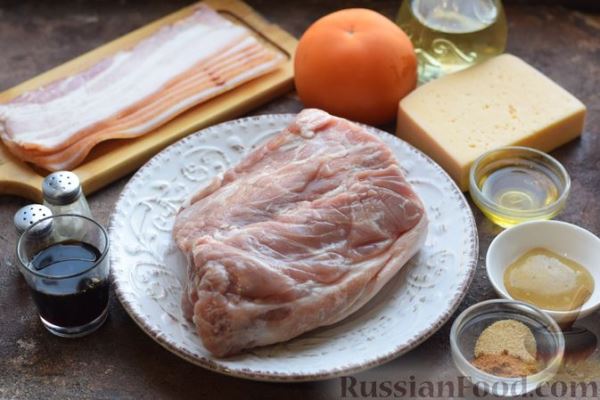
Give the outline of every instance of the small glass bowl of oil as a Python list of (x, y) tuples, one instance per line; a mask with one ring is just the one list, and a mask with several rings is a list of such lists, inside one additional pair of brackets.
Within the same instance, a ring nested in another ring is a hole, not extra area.
[(471, 167), (469, 181), (471, 198), (489, 220), (500, 226), (506, 228), (527, 221), (552, 219), (565, 207), (571, 184), (570, 178), (565, 168), (556, 159), (545, 153), (531, 148), (515, 146), (509, 146), (486, 152), (475, 161)]

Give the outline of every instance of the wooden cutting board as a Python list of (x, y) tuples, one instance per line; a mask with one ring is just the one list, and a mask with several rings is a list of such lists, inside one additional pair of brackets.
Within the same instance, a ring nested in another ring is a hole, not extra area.
[[(293, 71), (292, 58), (298, 40), (279, 27), (266, 21), (244, 2), (237, 0), (208, 0), (203, 1), (232, 21), (247, 26), (259, 39), (287, 56), (287, 61), (276, 71), (258, 78), (187, 111), (156, 130), (136, 139), (110, 140), (97, 145), (83, 163), (73, 171), (80, 177), (85, 193), (89, 194), (138, 168), (156, 153), (168, 145), (197, 130), (219, 122), (237, 117), (262, 104), (293, 89)], [(130, 47), (162, 27), (190, 14), (195, 5), (191, 5), (134, 31), (12, 88), (0, 93), (0, 104), (23, 93), (87, 68), (106, 56)], [(10, 154), (0, 141), (0, 194), (10, 194), (26, 197), (35, 201), (41, 201), (41, 182), (48, 172), (21, 161)]]

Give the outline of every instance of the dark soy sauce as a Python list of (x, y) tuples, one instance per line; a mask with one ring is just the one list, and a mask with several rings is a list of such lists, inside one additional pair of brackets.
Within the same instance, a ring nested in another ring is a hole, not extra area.
[[(37, 278), (35, 286), (32, 290), (33, 298), (39, 309), (40, 315), (43, 319), (51, 324), (63, 327), (76, 327), (84, 325), (99, 317), (107, 307), (109, 296), (109, 284), (106, 272), (97, 274), (91, 273), (84, 274), (70, 278), (59, 279)], [(59, 278), (81, 273), (90, 269), (101, 258), (101, 252), (95, 247), (87, 243), (75, 241), (68, 241), (54, 244), (36, 254), (31, 261), (32, 269), (48, 277)], [(103, 278), (97, 278), (99, 274)]]

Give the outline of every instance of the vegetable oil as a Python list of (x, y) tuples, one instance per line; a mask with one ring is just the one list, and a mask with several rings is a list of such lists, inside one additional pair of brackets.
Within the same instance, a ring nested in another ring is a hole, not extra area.
[(397, 23), (411, 39), (418, 59), (419, 82), (424, 83), (443, 75), (461, 70), (503, 52), (506, 46), (507, 32), (507, 24), (502, 5), (500, 0), (404, 0), (397, 17)]
[(518, 165), (515, 165), (497, 169), (482, 177), (480, 186), (483, 194), (486, 198), (491, 199), (497, 204), (508, 209), (522, 211), (537, 210), (553, 203), (558, 200), (559, 194), (559, 190), (555, 181), (548, 175), (533, 169)]
[[(480, 176), (478, 185), (484, 197), (502, 209), (502, 213), (495, 213), (493, 209), (482, 209), (488, 218), (497, 224), (504, 227), (527, 221), (531, 217), (527, 212), (535, 212), (543, 209), (557, 202), (561, 194), (560, 183), (555, 176), (550, 173), (529, 167), (525, 165), (508, 165), (497, 169), (490, 170)], [(534, 219), (552, 219), (561, 209), (548, 208), (547, 215), (536, 214)]]
[(498, 225), (506, 228), (527, 221), (551, 219), (564, 209), (567, 201), (570, 189), (570, 179), (566, 170), (558, 161), (549, 155), (538, 150), (525, 147), (509, 146), (488, 151), (478, 158), (470, 167), (469, 189), (472, 200), (491, 221)]
[(544, 248), (536, 248), (529, 251), (520, 257), (505, 270), (504, 277), (504, 283), (508, 292), (514, 299), (524, 301), (546, 310), (561, 311), (569, 311), (578, 309), (588, 300), (594, 289), (594, 281), (592, 276), (586, 268), (578, 263)]

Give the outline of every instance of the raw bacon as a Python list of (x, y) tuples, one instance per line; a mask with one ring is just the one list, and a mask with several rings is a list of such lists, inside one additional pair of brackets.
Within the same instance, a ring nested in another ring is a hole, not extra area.
[(394, 156), (383, 142), (357, 125), (315, 109), (302, 111), (288, 128), (248, 156), (233, 168), (194, 195), (178, 215), (172, 231), (178, 247), (189, 257), (188, 284), (182, 303), (185, 314), (192, 319), (206, 348), (217, 356), (232, 355), (245, 349), (287, 340), (317, 327), (335, 323), (359, 309), (381, 289), (421, 247), (426, 237), (427, 220), (423, 205), (404, 177)]
[(137, 137), (150, 131), (190, 108), (232, 88), (275, 69), (284, 60), (281, 55), (262, 44), (245, 28), (230, 22), (205, 5), (199, 5), (190, 16), (161, 29), (132, 48), (104, 59), (87, 70), (22, 95), (6, 104), (0, 105), (0, 136), (9, 149), (20, 158), (50, 170), (69, 169), (79, 164), (97, 143), (109, 139)]

